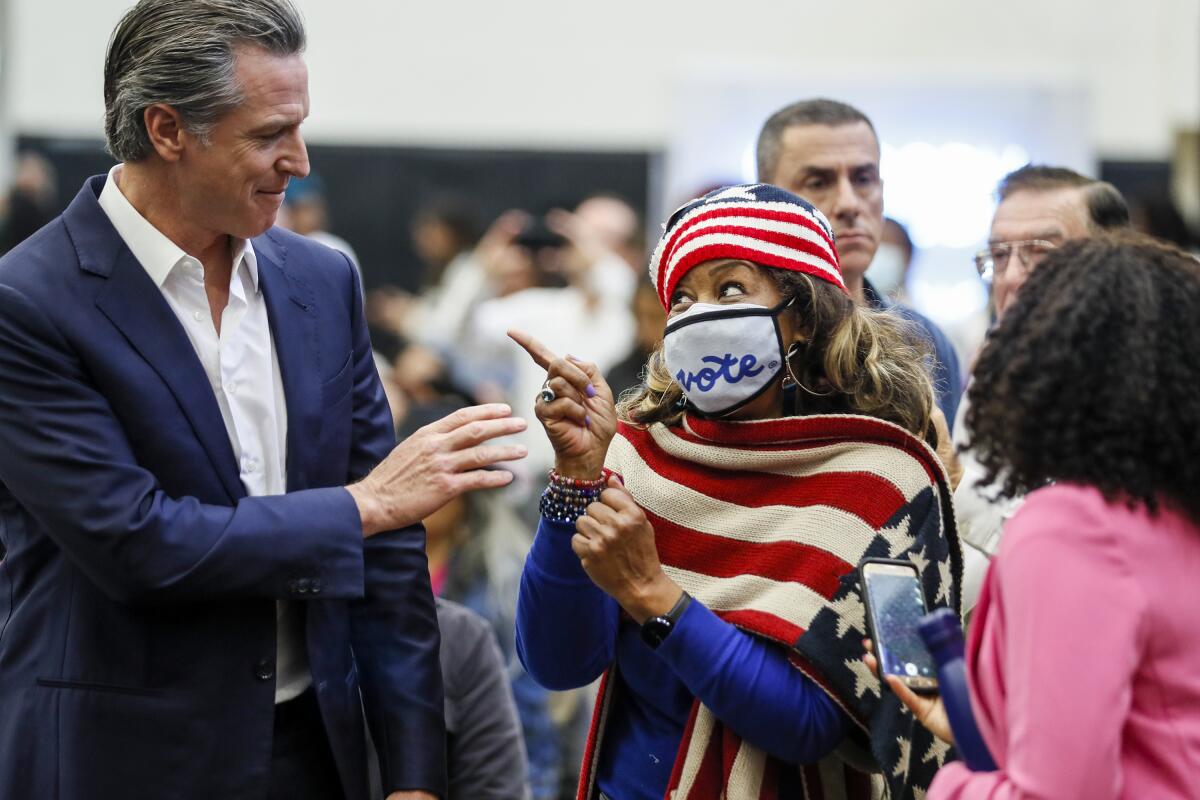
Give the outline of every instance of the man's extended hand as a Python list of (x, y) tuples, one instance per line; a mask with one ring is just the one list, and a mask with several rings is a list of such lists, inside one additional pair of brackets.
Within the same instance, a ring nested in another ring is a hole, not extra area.
[(388, 795), (387, 800), (437, 800), (435, 795), (422, 791), (400, 791)]
[(387, 457), (359, 483), (346, 487), (358, 506), (362, 520), (364, 536), (407, 526), (421, 520), (453, 498), (468, 491), (507, 485), (514, 478), (509, 471), (485, 469), (496, 463), (517, 460), (526, 456), (528, 450), (522, 445), (497, 445), (487, 443), (492, 439), (517, 433), (526, 429), (525, 420), (511, 416), (511, 409), (505, 404), (490, 404), (461, 409), (420, 429), (395, 447)]

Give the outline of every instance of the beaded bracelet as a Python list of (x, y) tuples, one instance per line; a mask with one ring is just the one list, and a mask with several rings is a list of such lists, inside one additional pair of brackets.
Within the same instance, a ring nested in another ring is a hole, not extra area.
[(579, 516), (584, 514), (588, 505), (598, 499), (604, 487), (604, 477), (588, 480), (566, 477), (551, 468), (549, 475), (549, 482), (540, 499), (539, 508), (542, 517), (553, 522), (575, 522)]

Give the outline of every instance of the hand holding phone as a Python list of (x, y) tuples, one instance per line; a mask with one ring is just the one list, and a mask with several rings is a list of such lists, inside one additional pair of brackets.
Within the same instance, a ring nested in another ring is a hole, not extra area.
[(860, 585), (864, 599), (869, 634), (873, 640), (881, 678), (891, 674), (912, 691), (922, 694), (936, 693), (938, 686), (934, 661), (918, 633), (918, 622), (927, 614), (924, 593), (916, 567), (911, 562), (880, 559), (866, 559), (859, 566)]

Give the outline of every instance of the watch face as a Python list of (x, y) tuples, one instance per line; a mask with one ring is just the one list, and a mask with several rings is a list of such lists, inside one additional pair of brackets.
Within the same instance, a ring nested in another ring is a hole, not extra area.
[(644, 622), (641, 629), (641, 635), (644, 642), (652, 648), (657, 648), (670, 632), (675, 624), (668, 616), (658, 616), (649, 619)]

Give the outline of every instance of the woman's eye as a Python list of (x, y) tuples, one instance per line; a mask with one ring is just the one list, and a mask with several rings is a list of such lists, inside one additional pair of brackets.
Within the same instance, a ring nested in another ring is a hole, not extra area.
[(686, 296), (681, 294), (677, 294), (671, 298), (671, 310), (673, 311), (685, 307), (691, 303), (691, 299)]
[(719, 296), (723, 298), (728, 297), (744, 295), (746, 293), (744, 288), (741, 284), (733, 283), (722, 285)]

